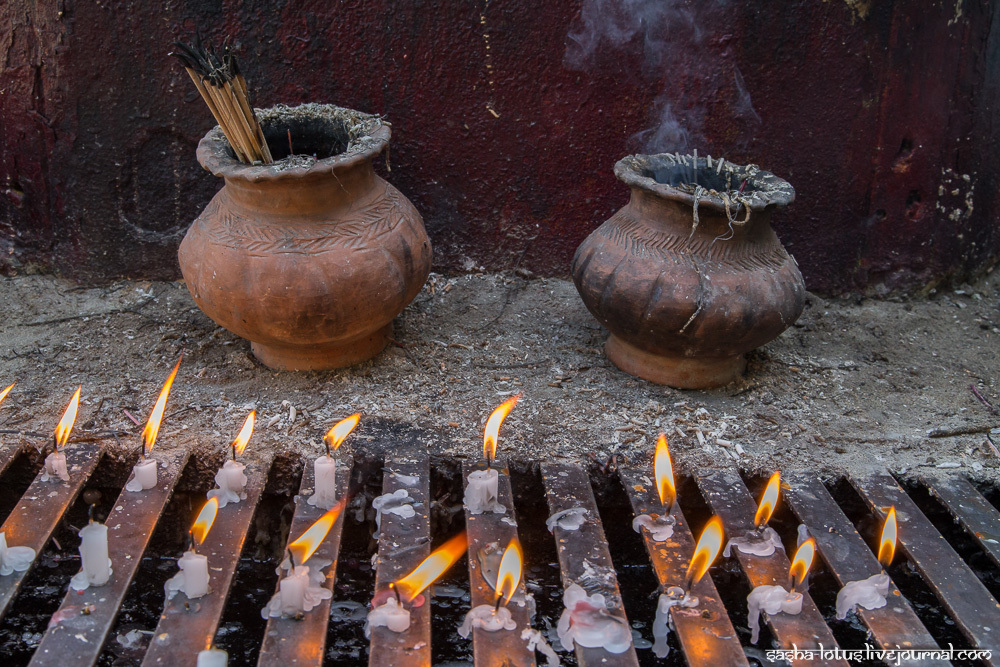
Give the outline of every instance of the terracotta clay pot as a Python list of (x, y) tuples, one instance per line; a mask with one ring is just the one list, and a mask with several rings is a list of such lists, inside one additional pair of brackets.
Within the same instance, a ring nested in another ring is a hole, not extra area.
[(681, 388), (707, 388), (725, 385), (740, 376), (745, 368), (745, 353), (774, 339), (797, 319), (804, 306), (805, 285), (795, 260), (786, 252), (770, 226), (771, 212), (794, 200), (794, 189), (785, 181), (754, 166), (720, 165), (688, 156), (684, 165), (672, 155), (632, 155), (617, 162), (614, 174), (631, 188), (631, 201), (595, 231), (578, 248), (571, 267), (575, 283), (588, 309), (612, 333), (605, 347), (608, 357), (622, 370), (650, 381)]
[[(271, 368), (293, 370), (326, 369), (348, 366), (373, 357), (387, 345), (393, 320), (419, 292), (431, 267), (431, 247), (420, 215), (402, 193), (374, 173), (372, 160), (389, 146), (390, 128), (377, 117), (329, 105), (306, 105), (293, 108), (279, 107), (261, 112), (261, 125), (276, 163), (252, 166), (238, 162), (219, 127), (209, 132), (198, 145), (197, 158), (205, 169), (225, 180), (225, 184), (189, 229), (178, 251), (184, 280), (198, 306), (219, 325), (250, 341), (256, 358)], [(289, 131), (294, 154), (289, 156)]]

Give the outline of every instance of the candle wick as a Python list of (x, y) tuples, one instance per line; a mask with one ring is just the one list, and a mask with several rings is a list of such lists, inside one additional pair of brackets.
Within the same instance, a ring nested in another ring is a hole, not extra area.
[(237, 455), (236, 448), (236, 444), (235, 440), (232, 444), (232, 459), (235, 463)]
[(331, 458), (331, 453), (329, 441), (327, 438), (324, 438), (324, 443), (326, 450), (326, 454), (327, 458)]
[(193, 553), (196, 553), (195, 545), (195, 541), (194, 537), (193, 532), (189, 531), (188, 540), (188, 550)]
[(394, 592), (395, 596), (398, 606), (402, 607), (402, 603), (400, 594), (397, 587), (396, 588), (395, 583), (390, 583), (389, 588)]
[(494, 614), (498, 613), (499, 608), (503, 599), (503, 595), (499, 593), (494, 607)]

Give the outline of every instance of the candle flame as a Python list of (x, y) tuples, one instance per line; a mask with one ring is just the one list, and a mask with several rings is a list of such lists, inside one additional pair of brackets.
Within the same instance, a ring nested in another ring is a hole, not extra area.
[(432, 553), (409, 574), (395, 582), (395, 586), (404, 596), (408, 601), (412, 600), (442, 575), (446, 571), (467, 551), (467, 538), (464, 531), (450, 539)]
[(203, 507), (193, 525), (190, 532), (196, 545), (201, 545), (206, 538), (213, 524), (217, 514), (219, 505), (217, 497), (212, 497)]
[(792, 587), (793, 589), (803, 582), (812, 564), (815, 552), (815, 538), (809, 538), (798, 547), (789, 570), (789, 575), (792, 580)]
[(82, 387), (78, 387), (65, 411), (63, 416), (57, 426), (54, 434), (56, 449), (60, 447), (64, 447), (68, 439), (77, 415), (81, 391)]
[(761, 498), (755, 517), (754, 522), (755, 528), (759, 528), (766, 525), (771, 517), (778, 501), (780, 484), (780, 471), (773, 473)]
[(501, 425), (506, 417), (517, 403), (522, 394), (516, 394), (496, 408), (491, 414), (487, 422), (484, 433), (484, 455), (488, 462), (495, 459), (497, 446), (498, 432)]
[(336, 505), (323, 515), (297, 539), (288, 545), (288, 549), (292, 556), (294, 565), (303, 565), (313, 554), (323, 541), (340, 515), (345, 505), (346, 498), (342, 498)]
[(361, 416), (359, 412), (340, 421), (333, 426), (324, 438), (329, 445), (331, 450), (336, 450), (341, 445), (348, 435), (352, 432), (359, 422)]
[(168, 396), (172, 385), (180, 365), (182, 359), (179, 359), (167, 379), (162, 388), (158, 398), (150, 414), (142, 434), (143, 452), (147, 453), (152, 450), (155, 444), (163, 417)]
[(503, 597), (507, 603), (516, 591), (522, 576), (522, 552), (516, 536), (510, 542), (507, 548), (504, 552), (499, 566), (496, 591), (498, 598)]
[(255, 409), (248, 414), (240, 431), (232, 444), (233, 451), (236, 456), (242, 455), (253, 432), (255, 420)]
[(722, 546), (724, 531), (721, 519), (717, 516), (713, 516), (706, 525), (697, 543), (696, 548), (688, 569), (687, 576), (692, 584), (700, 580), (708, 570), (716, 558)]
[(672, 463), (665, 434), (660, 433), (658, 440), (654, 458), (654, 474), (657, 488), (662, 505), (668, 508), (672, 505), (676, 497), (676, 490), (674, 482)]
[(16, 383), (12, 383), (12, 384), (5, 388), (0, 394), (0, 404), (10, 392)]
[(897, 523), (895, 507), (890, 507), (883, 527), (878, 554), (878, 562), (887, 568), (893, 560), (897, 539)]

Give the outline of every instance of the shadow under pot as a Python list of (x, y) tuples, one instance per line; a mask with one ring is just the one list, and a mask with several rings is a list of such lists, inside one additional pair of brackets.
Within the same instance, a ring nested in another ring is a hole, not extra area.
[(238, 161), (220, 128), (213, 129), (200, 142), (196, 156), (203, 167), (226, 182), (189, 229), (178, 251), (182, 274), (197, 306), (217, 324), (250, 341), (254, 355), (268, 367), (285, 370), (313, 370), (339, 368), (359, 363), (377, 355), (389, 342), (393, 319), (415, 298), (430, 272), (432, 250), (419, 213), (397, 189), (374, 173), (372, 160), (388, 147), (391, 128), (375, 116), (336, 106), (311, 104), (295, 107), (280, 106), (259, 112), (262, 127), (275, 163), (249, 165)]
[(698, 389), (722, 386), (738, 378), (746, 368), (745, 353), (770, 342), (796, 321), (804, 307), (805, 286), (796, 262), (782, 246), (770, 225), (771, 212), (792, 202), (795, 191), (789, 183), (752, 165), (742, 166), (690, 156), (658, 155), (629, 155), (615, 165), (615, 175), (631, 189), (631, 201), (596, 230), (579, 246), (571, 266), (575, 284), (587, 308), (612, 333), (604, 348), (610, 360), (623, 371), (656, 383), (682, 388)]

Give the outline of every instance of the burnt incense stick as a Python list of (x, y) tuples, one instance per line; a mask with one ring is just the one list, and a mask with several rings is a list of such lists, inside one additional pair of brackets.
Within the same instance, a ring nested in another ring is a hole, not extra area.
[(223, 45), (221, 59), (212, 47), (203, 45), (200, 36), (196, 35), (194, 44), (174, 43), (177, 50), (170, 53), (180, 61), (225, 135), (238, 159), (246, 163), (262, 162), (266, 164), (274, 162), (257, 117), (250, 103), (245, 79), (240, 71), (237, 59), (227, 43)]

